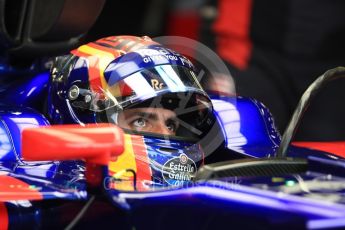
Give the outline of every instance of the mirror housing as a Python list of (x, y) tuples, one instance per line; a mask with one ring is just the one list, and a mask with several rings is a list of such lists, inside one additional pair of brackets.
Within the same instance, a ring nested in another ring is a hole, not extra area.
[(123, 153), (124, 149), (124, 137), (123, 130), (114, 124), (105, 123), (103, 124), (88, 124), (84, 126), (78, 125), (62, 125), (44, 126), (24, 129), (22, 133), (22, 158), (27, 161), (78, 160), (85, 160), (86, 170), (85, 174), (89, 192), (98, 193), (102, 187), (103, 183), (108, 175), (108, 164), (111, 159)]
[(99, 165), (107, 166), (111, 158), (120, 155), (124, 150), (124, 135), (122, 129), (115, 125), (105, 123), (103, 124), (88, 124), (84, 126), (76, 125), (63, 125), (43, 126), (35, 128), (28, 128), (23, 130), (22, 135), (22, 156), (24, 160), (33, 161), (70, 160), (78, 160), (83, 159), (88, 163)]

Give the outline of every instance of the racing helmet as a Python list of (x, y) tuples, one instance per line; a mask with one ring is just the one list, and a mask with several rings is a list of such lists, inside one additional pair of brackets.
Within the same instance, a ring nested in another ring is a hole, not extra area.
[(81, 46), (73, 51), (68, 55), (56, 58), (51, 71), (51, 80), (49, 89), (48, 108), (48, 115), (52, 123), (77, 123), (82, 124), (111, 122), (119, 125), (119, 114), (128, 108), (163, 108), (176, 112), (179, 128), (176, 135), (200, 136), (214, 121), (211, 102), (208, 96), (199, 84), (194, 66), (189, 59), (172, 50), (165, 47), (147, 37), (123, 36), (111, 36)]
[[(196, 171), (204, 162), (204, 154), (198, 142), (215, 123), (211, 101), (197, 80), (196, 70), (190, 60), (182, 55), (153, 41), (149, 37), (121, 36), (110, 36), (81, 46), (67, 55), (56, 58), (52, 67), (49, 88), (47, 114), (52, 124), (78, 123), (82, 125), (88, 123), (114, 123), (125, 129), (127, 144), (125, 152), (119, 158), (117, 162), (110, 162), (109, 171), (116, 175), (121, 175), (119, 181), (132, 183), (133, 175), (127, 171), (121, 174), (125, 168), (137, 173), (137, 178), (142, 189), (144, 183), (164, 185), (180, 185), (189, 182)], [(130, 110), (137, 111), (141, 108), (146, 108), (171, 111), (175, 114), (179, 125), (172, 135), (161, 135), (161, 133), (144, 132), (139, 130), (127, 129), (120, 122), (121, 114)]]

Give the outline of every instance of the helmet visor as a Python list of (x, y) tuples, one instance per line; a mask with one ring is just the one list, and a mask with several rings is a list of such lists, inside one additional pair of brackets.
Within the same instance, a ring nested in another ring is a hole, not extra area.
[[(93, 95), (88, 108), (85, 104), (80, 104), (76, 101), (72, 101), (72, 105), (76, 107), (81, 107), (96, 112), (98, 122), (106, 122), (118, 124), (122, 128), (134, 131), (177, 136), (192, 137), (200, 137), (212, 122), (208, 118), (213, 115), (211, 102), (207, 95), (203, 90), (198, 81), (194, 72), (190, 69), (182, 66), (164, 65), (160, 65), (152, 68), (143, 70), (122, 78), (114, 84), (103, 90), (103, 95)], [(110, 75), (110, 80), (114, 81)]]
[(103, 111), (113, 107), (116, 107), (119, 111), (126, 107), (166, 93), (185, 92), (195, 92), (206, 95), (199, 83), (194, 72), (190, 69), (182, 66), (164, 65), (160, 65), (149, 69), (145, 69), (120, 79), (113, 79), (114, 77), (110, 76), (109, 82), (116, 82), (114, 85), (107, 85), (106, 89), (101, 89), (102, 93), (92, 92), (87, 89), (79, 89), (80, 96), (77, 100), (71, 101), (71, 106), (98, 112)]

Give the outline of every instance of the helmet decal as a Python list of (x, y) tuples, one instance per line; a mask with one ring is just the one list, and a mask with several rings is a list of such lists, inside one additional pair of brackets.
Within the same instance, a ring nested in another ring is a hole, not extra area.
[(104, 75), (103, 74), (105, 69), (108, 65), (115, 57), (115, 55), (119, 55), (119, 52), (116, 50), (111, 50), (114, 52), (108, 52), (103, 49), (97, 49), (97, 47), (102, 47), (98, 45), (90, 43), (92, 44), (83, 45), (76, 50), (73, 50), (72, 53), (77, 56), (83, 57), (87, 60), (88, 64), (88, 68), (89, 82), (91, 90), (95, 92), (102, 93), (101, 89), (106, 87), (106, 83), (104, 79)]
[[(127, 53), (145, 46), (153, 44), (157, 44), (147, 37), (122, 36), (112, 37), (103, 38), (93, 42), (83, 45), (76, 49), (71, 51), (72, 54), (76, 56), (85, 58), (88, 62), (88, 70), (90, 89), (94, 92), (99, 93), (103, 93), (104, 88), (106, 91), (109, 87), (104, 77), (104, 72), (109, 63), (115, 59)], [(115, 89), (113, 88), (111, 93), (115, 93), (120, 89)]]
[(134, 181), (134, 172), (138, 183), (135, 185), (138, 190), (145, 190), (144, 182), (152, 180), (152, 172), (150, 166), (150, 161), (148, 157), (147, 148), (145, 144), (142, 136), (132, 135), (125, 134), (125, 149), (123, 154), (113, 161), (109, 162), (109, 172), (111, 176), (115, 179), (113, 184), (113, 188), (125, 190), (135, 190), (133, 185)]

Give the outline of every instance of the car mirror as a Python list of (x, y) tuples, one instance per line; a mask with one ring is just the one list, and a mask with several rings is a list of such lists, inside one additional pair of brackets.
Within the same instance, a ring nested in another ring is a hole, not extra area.
[(28, 161), (77, 160), (86, 160), (86, 178), (89, 188), (94, 188), (99, 189), (103, 182), (104, 178), (108, 176), (108, 164), (111, 159), (122, 154), (124, 150), (124, 135), (122, 129), (113, 124), (89, 124), (84, 126), (76, 125), (62, 125), (44, 126), (24, 129), (22, 133), (22, 155), (23, 159)]
[(124, 136), (121, 128), (111, 124), (90, 124), (85, 126), (75, 125), (58, 125), (37, 127), (24, 129), (22, 133), (22, 156), (24, 160), (33, 161), (60, 160), (73, 160), (84, 159), (89, 162), (101, 165), (107, 165), (111, 157), (115, 157), (121, 154), (124, 150)]

